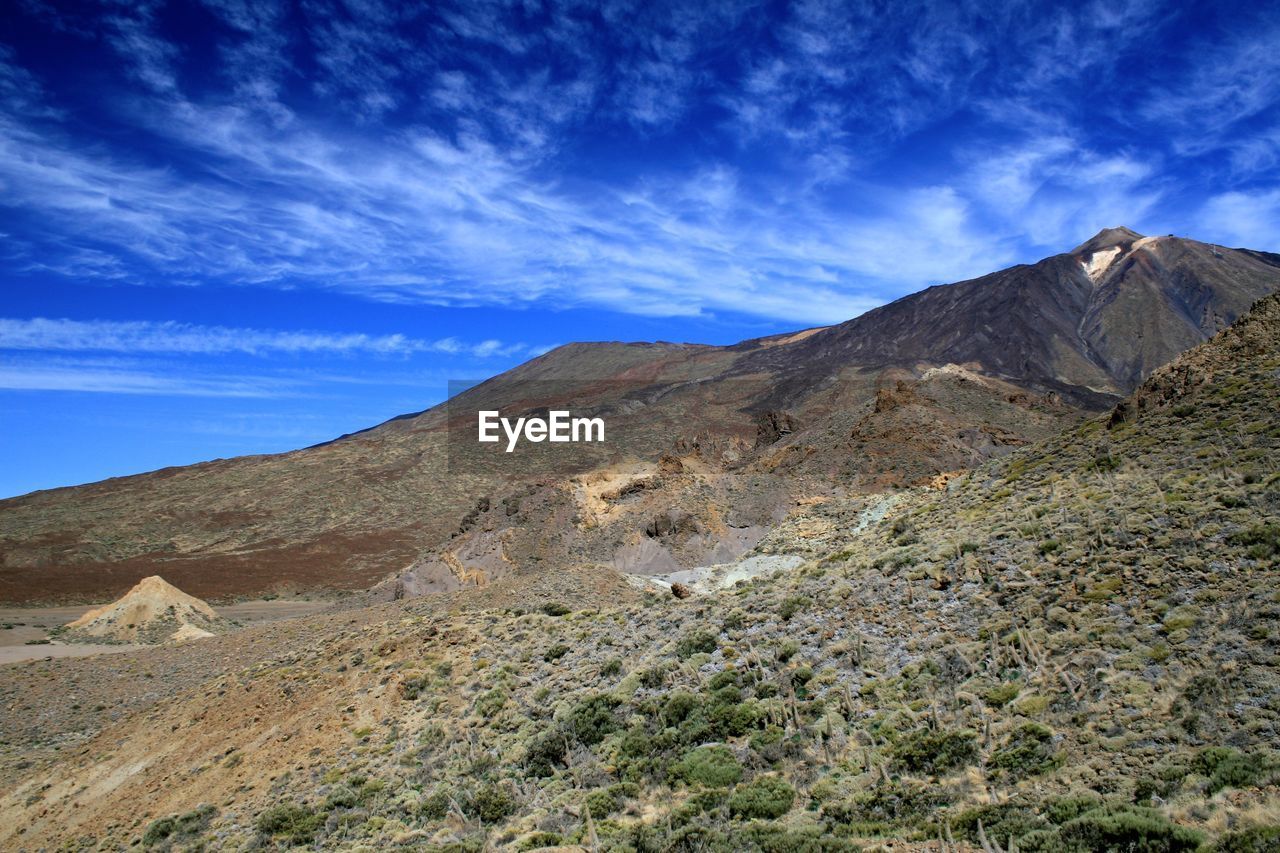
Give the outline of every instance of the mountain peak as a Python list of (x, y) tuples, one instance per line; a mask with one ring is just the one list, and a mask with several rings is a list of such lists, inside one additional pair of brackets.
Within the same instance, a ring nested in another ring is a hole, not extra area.
[(1103, 229), (1094, 236), (1074, 249), (1070, 254), (1088, 254), (1128, 244), (1143, 238), (1143, 235), (1125, 226), (1124, 225)]

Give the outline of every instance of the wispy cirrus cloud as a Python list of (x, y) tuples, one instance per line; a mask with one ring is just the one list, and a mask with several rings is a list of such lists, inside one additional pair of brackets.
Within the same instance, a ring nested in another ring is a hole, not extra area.
[(1231, 246), (1254, 247), (1280, 247), (1280, 187), (1272, 187), (1250, 191), (1233, 191), (1216, 195), (1209, 199), (1200, 214), (1198, 223), (1206, 238)]
[(203, 355), (242, 354), (250, 355), (297, 354), (403, 356), (425, 353), (469, 356), (480, 359), (538, 352), (542, 348), (492, 339), (470, 344), (451, 337), (433, 340), (417, 339), (400, 334), (378, 335), (308, 331), (284, 331), (197, 325), (173, 322), (0, 318), (0, 350), (71, 351)]
[[(17, 274), (51, 273), (83, 279), (332, 289), (386, 301), (454, 306), (596, 307), (651, 316), (747, 315), (798, 324), (839, 321), (926, 283), (957, 279), (1081, 240), (1102, 224), (1194, 224), (1212, 192), (1162, 212), (1172, 171), (1198, 152), (1149, 134), (1114, 135), (1133, 123), (1200, 129), (1196, 100), (1233, 122), (1262, 119), (1270, 103), (1264, 29), (1215, 43), (1213, 52), (1169, 56), (1165, 75), (1186, 85), (1155, 87), (1125, 63), (1185, 13), (1152, 0), (1047, 9), (1029, 4), (967, 5), (796, 2), (775, 10), (750, 2), (671, 7), (622, 2), (595, 11), (570, 2), (545, 4), (537, 13), (507, 0), (415, 8), (383, 2), (281, 4), (210, 0), (208, 7), (235, 37), (212, 37), (209, 45), (224, 62), (203, 74), (188, 45), (170, 40), (151, 5), (113, 7), (102, 29), (129, 86), (102, 108), (144, 144), (124, 146), (81, 133), (53, 107), (17, 94), (41, 82), (0, 53), (0, 99), (0, 181), (4, 204), (21, 212), (5, 265)], [(1261, 130), (1229, 139), (1236, 169), (1257, 171), (1276, 161), (1270, 134)]]
[(45, 391), (157, 396), (278, 399), (296, 392), (292, 386), (270, 379), (233, 376), (196, 377), (188, 375), (168, 374), (141, 368), (132, 369), (100, 366), (92, 364), (40, 364), (12, 365), (4, 362), (0, 367), (0, 389), (12, 391)]

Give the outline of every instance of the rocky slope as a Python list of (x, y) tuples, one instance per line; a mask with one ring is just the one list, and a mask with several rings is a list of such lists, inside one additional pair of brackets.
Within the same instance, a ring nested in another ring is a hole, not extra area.
[[(649, 571), (721, 560), (747, 548), (798, 499), (914, 482), (1009, 451), (1046, 435), (1088, 411), (1106, 408), (1155, 367), (1234, 320), (1255, 298), (1280, 287), (1280, 260), (1272, 255), (1111, 228), (1069, 253), (954, 285), (931, 288), (837, 326), (718, 347), (670, 344), (570, 344), (455, 397), (450, 404), (323, 445), (286, 454), (223, 460), (0, 501), (0, 601), (103, 600), (148, 574), (162, 574), (183, 589), (210, 601), (287, 589), (360, 589), (417, 561), (423, 589), (443, 589), (530, 567), (538, 559), (586, 559)], [(611, 430), (605, 447), (544, 445), (510, 455), (473, 442), (476, 409), (497, 408), (508, 414), (536, 412), (554, 404), (604, 416)], [(679, 458), (683, 471), (667, 489), (627, 491), (601, 518), (593, 483), (657, 469), (664, 455)], [(589, 527), (545, 543), (528, 531), (536, 524)], [(474, 526), (486, 503), (507, 513), (516, 501), (525, 508)], [(470, 523), (478, 532), (455, 542)]]
[[(401, 845), (450, 850), (525, 849), (564, 844), (604, 850), (936, 849), (991, 841), (1022, 850), (1267, 850), (1280, 838), (1280, 606), (1274, 593), (1280, 559), (1280, 297), (1272, 297), (1238, 324), (1155, 375), (1116, 414), (1106, 413), (980, 466), (942, 486), (808, 501), (759, 543), (756, 554), (793, 557), (720, 592), (681, 598), (603, 568), (515, 573), (489, 586), (352, 611), (346, 631), (330, 616), (291, 625), (288, 646), (264, 644), (259, 658), (222, 637), (226, 667), (116, 721), (37, 767), (13, 768), (14, 782), (0, 793), (0, 844), (9, 849), (67, 846), (362, 849)], [(150, 650), (93, 663), (61, 660), (19, 671), (13, 689), (34, 698), (77, 668), (146, 667)], [(62, 716), (37, 729), (5, 724), (8, 739), (56, 740)], [(88, 706), (115, 681), (104, 674), (79, 687), (76, 704)]]

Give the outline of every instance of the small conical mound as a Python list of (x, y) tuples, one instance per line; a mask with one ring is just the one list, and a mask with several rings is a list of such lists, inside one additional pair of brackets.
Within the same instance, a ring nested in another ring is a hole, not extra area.
[(1094, 236), (1074, 249), (1071, 254), (1079, 255), (1088, 254), (1118, 247), (1123, 247), (1143, 238), (1143, 235), (1125, 226), (1117, 226), (1101, 230)]
[(117, 601), (89, 611), (68, 625), (63, 639), (79, 642), (161, 643), (208, 636), (226, 630), (226, 623), (206, 602), (185, 593), (157, 576), (151, 576), (140, 581)]

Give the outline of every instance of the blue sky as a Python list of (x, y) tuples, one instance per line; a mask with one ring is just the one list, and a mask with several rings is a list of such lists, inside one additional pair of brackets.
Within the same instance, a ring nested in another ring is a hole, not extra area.
[(1065, 250), (1110, 224), (1280, 252), (1280, 8), (1274, 3), (876, 3), (444, 2), (425, 5), (355, 0), (64, 3), (8, 0), (0, 39), (0, 496), (221, 456), (299, 448), (440, 401), (449, 378), (484, 378), (567, 340), (660, 339), (717, 343), (845, 319), (909, 292)]

